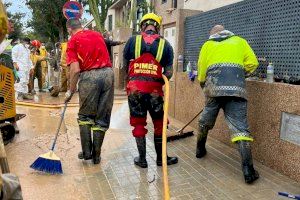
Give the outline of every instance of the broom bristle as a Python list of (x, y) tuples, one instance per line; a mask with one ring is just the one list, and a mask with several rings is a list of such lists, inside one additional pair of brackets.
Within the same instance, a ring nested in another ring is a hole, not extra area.
[(51, 151), (47, 153), (39, 156), (35, 161), (30, 167), (35, 170), (51, 174), (61, 174), (63, 173), (62, 169), (62, 165), (60, 159)]
[(181, 139), (193, 136), (194, 135), (193, 131), (190, 131), (188, 132), (176, 135), (170, 136), (167, 137), (167, 142), (168, 142)]

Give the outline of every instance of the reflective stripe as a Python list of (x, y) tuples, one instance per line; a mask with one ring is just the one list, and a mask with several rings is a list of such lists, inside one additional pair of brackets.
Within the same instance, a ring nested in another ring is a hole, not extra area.
[(135, 48), (135, 59), (139, 58), (140, 56), (141, 51), (142, 37), (141, 35), (137, 35), (136, 37)]
[(253, 138), (244, 136), (236, 136), (238, 137), (234, 137), (231, 139), (232, 143), (234, 143), (240, 141), (249, 141), (253, 142), (254, 141)]
[(94, 131), (100, 131), (105, 132), (105, 129), (104, 129), (100, 127), (92, 127), (91, 130)]
[(82, 121), (78, 120), (78, 122), (79, 126), (88, 125), (94, 125), (94, 123), (90, 121)]
[(157, 61), (160, 62), (162, 58), (164, 47), (165, 44), (165, 40), (164, 39), (160, 39), (157, 53), (156, 58)]

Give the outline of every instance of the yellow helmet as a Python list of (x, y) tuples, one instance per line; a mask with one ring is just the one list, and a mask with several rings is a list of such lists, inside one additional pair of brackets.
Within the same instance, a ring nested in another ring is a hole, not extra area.
[(143, 23), (147, 22), (147, 20), (150, 20), (155, 22), (158, 24), (152, 24), (156, 27), (159, 28), (162, 22), (162, 17), (157, 15), (153, 13), (148, 13), (146, 14), (142, 17), (142, 18), (140, 22), (140, 26), (142, 26)]

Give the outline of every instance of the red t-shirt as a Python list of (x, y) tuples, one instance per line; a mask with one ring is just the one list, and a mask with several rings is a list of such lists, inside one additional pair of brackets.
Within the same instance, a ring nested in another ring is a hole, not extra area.
[(67, 47), (67, 66), (74, 62), (79, 62), (81, 71), (86, 71), (99, 68), (106, 67), (110, 67), (112, 66), (106, 45), (103, 36), (99, 33), (95, 31), (87, 30), (82, 30), (73, 35), (68, 42)]

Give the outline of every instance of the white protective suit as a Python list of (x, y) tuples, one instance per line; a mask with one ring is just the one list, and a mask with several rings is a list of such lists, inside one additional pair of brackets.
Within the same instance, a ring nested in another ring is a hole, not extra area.
[(33, 69), (33, 64), (30, 58), (30, 50), (21, 43), (16, 45), (12, 48), (12, 59), (15, 64), (16, 62), (19, 68), (18, 75), (20, 79), (20, 81), (19, 83), (15, 83), (15, 88), (16, 92), (25, 94), (28, 93), (28, 86), (30, 75), (30, 70)]

